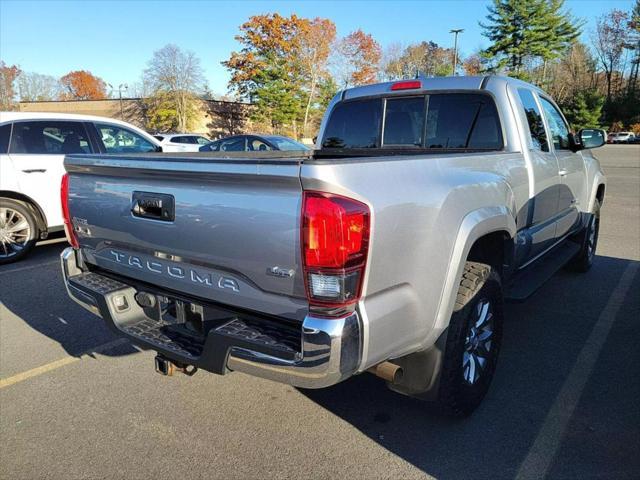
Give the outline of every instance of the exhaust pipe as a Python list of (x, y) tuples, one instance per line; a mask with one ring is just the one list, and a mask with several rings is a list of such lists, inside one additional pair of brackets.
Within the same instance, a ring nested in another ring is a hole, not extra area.
[(388, 361), (386, 361), (369, 368), (367, 371), (383, 379), (388, 382), (392, 383), (396, 383), (400, 381), (403, 376), (403, 369), (399, 366)]
[(164, 376), (173, 376), (177, 372), (183, 373), (188, 376), (192, 376), (196, 373), (198, 369), (194, 366), (184, 365), (179, 365), (173, 362), (160, 354), (155, 357), (155, 371), (160, 374)]

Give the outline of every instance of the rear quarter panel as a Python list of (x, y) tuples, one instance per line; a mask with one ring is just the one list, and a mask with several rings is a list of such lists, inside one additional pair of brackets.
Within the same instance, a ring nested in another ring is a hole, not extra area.
[(362, 369), (389, 358), (397, 357), (430, 346), (447, 326), (447, 322), (438, 321), (440, 310), (448, 308), (449, 298), (444, 298), (446, 280), (453, 260), (456, 264), (454, 274), (458, 274), (458, 261), (452, 259), (464, 218), (476, 210), (499, 207), (511, 217), (514, 234), (516, 213), (526, 204), (529, 196), (527, 168), (522, 154), (515, 152), (493, 152), (489, 154), (461, 154), (385, 157), (325, 162), (303, 163), (301, 174), (303, 189), (323, 190), (352, 197), (368, 204), (372, 212), (372, 228), (368, 267), (365, 279), (363, 298), (359, 306), (364, 325), (364, 346)]

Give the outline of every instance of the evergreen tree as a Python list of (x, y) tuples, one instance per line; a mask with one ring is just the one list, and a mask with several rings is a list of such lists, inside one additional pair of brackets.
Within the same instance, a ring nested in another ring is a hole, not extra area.
[(567, 100), (566, 104), (563, 105), (563, 111), (567, 119), (575, 131), (585, 128), (595, 128), (599, 127), (604, 103), (604, 97), (595, 90), (583, 90)]
[(541, 46), (541, 56), (543, 63), (542, 76), (541, 83), (544, 85), (546, 78), (547, 63), (551, 60), (561, 57), (572, 45), (579, 35), (581, 30), (584, 25), (584, 21), (576, 21), (567, 13), (563, 13), (561, 10), (563, 6), (564, 0), (549, 0), (546, 4), (543, 29), (546, 39)]
[(509, 75), (530, 80), (526, 67), (541, 61), (543, 66), (550, 60), (560, 56), (580, 33), (581, 24), (577, 24), (568, 14), (561, 11), (564, 0), (493, 0), (493, 5), (488, 7), (487, 25), (481, 22), (480, 26), (484, 29), (484, 34), (493, 44), (482, 52), (482, 56), (493, 63), (492, 70), (507, 70)]

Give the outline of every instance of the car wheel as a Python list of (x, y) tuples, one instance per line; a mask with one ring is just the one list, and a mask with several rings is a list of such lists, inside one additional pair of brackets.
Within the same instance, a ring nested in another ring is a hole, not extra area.
[(593, 213), (589, 215), (589, 219), (586, 226), (583, 231), (578, 237), (581, 244), (580, 250), (567, 266), (570, 270), (583, 273), (588, 271), (592, 266), (596, 251), (599, 233), (600, 217), (600, 204), (596, 199)]
[(31, 210), (28, 206), (21, 202), (5, 198), (0, 198), (0, 264), (7, 264), (17, 261), (25, 256), (32, 249), (36, 242), (39, 234), (36, 220)]
[(490, 265), (473, 262), (466, 262), (463, 275), (460, 283), (455, 306), (447, 334), (446, 346), (440, 378), (440, 384), (437, 403), (442, 411), (449, 416), (460, 417), (470, 415), (479, 405), (487, 392), (494, 374), (502, 338), (503, 308), (503, 300), (501, 284), (499, 275)]

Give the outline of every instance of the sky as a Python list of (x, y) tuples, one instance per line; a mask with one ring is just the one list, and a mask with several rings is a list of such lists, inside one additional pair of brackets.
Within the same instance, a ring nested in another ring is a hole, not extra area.
[[(113, 85), (138, 83), (146, 64), (156, 50), (169, 43), (194, 52), (200, 59), (210, 89), (217, 94), (227, 93), (228, 72), (219, 63), (228, 59), (231, 52), (241, 47), (233, 37), (239, 33), (239, 26), (252, 15), (276, 12), (286, 16), (293, 13), (306, 18), (320, 17), (329, 18), (336, 24), (338, 35), (343, 36), (359, 28), (372, 35), (384, 47), (393, 43), (407, 44), (429, 39), (445, 47), (453, 47), (453, 37), (448, 31), (454, 28), (465, 29), (459, 38), (459, 49), (463, 56), (488, 45), (477, 23), (485, 18), (490, 0), (404, 1), (379, 0), (353, 1), (99, 1), (54, 1), (0, 0), (0, 59), (11, 65), (18, 64), (22, 70), (60, 77), (73, 70), (88, 70)], [(587, 21), (582, 40), (587, 41), (598, 17), (614, 8), (630, 11), (634, 0), (567, 0), (565, 6), (572, 14)]]

